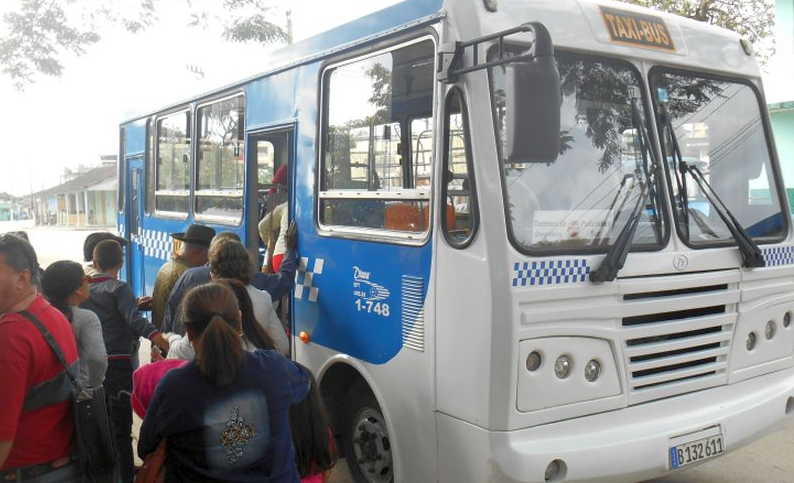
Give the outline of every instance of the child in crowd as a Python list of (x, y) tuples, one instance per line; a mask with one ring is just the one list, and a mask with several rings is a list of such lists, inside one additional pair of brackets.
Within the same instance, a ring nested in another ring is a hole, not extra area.
[(42, 283), (43, 293), (52, 305), (60, 310), (71, 324), (78, 345), (79, 363), (79, 373), (78, 380), (82, 387), (89, 388), (99, 387), (103, 384), (108, 364), (107, 355), (100, 321), (94, 312), (78, 307), (90, 297), (89, 283), (81, 265), (72, 261), (57, 261), (50, 265), (44, 272)]
[(315, 379), (307, 369), (310, 380), (310, 392), (304, 400), (290, 408), (290, 424), (296, 455), (296, 461), (301, 479), (301, 483), (326, 483), (329, 471), (335, 466), (337, 455), (333, 434)]
[(118, 274), (123, 264), (123, 253), (121, 245), (116, 240), (103, 240), (96, 245), (93, 255), (93, 262), (99, 273), (90, 279), (90, 298), (82, 306), (92, 311), (99, 317), (102, 326), (103, 336), (108, 355), (108, 367), (105, 382), (106, 392), (108, 396), (111, 424), (114, 430), (122, 479), (122, 483), (130, 483), (133, 477), (132, 430), (132, 412), (129, 394), (132, 390), (132, 379), (133, 371), (138, 363), (139, 337), (146, 337), (167, 353), (169, 345), (167, 341), (146, 318), (139, 313), (136, 301), (131, 288), (127, 283), (118, 280)]

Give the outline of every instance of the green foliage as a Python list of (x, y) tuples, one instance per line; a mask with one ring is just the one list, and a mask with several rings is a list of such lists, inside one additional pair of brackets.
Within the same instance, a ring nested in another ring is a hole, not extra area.
[(722, 27), (736, 32), (753, 44), (761, 62), (765, 62), (774, 52), (773, 36), (775, 21), (775, 0), (621, 0), (627, 3), (653, 8)]
[(3, 17), (8, 32), (0, 39), (0, 60), (1, 72), (9, 77), (20, 90), (25, 85), (31, 83), (36, 72), (53, 76), (59, 76), (64, 68), (58, 58), (68, 52), (79, 55), (84, 53), (86, 47), (99, 41), (99, 35), (92, 31), (78, 28), (70, 25), (62, 4), (55, 2), (48, 2), (44, 0), (22, 0), (19, 11), (7, 13)]
[[(165, 0), (129, 0), (109, 2), (105, 0), (20, 0), (18, 8), (3, 15), (0, 21), (0, 72), (11, 80), (17, 89), (21, 90), (36, 81), (37, 76), (60, 76), (64, 70), (61, 61), (65, 54), (83, 55), (87, 48), (100, 41), (102, 27), (120, 27), (129, 32), (137, 34), (158, 22), (157, 7)], [(198, 7), (210, 3), (183, 0), (186, 6), (186, 25), (199, 28), (220, 24), (223, 38), (231, 41), (268, 43), (286, 40), (288, 35), (281, 27), (267, 20), (265, 15), (274, 11), (265, 0), (223, 0), (221, 8), (216, 3), (213, 10)]]

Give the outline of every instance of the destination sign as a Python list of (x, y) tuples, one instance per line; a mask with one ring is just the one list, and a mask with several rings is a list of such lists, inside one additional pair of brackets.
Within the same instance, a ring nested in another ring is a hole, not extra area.
[(664, 21), (661, 17), (601, 6), (601, 12), (612, 41), (618, 43), (629, 44), (672, 51), (676, 50), (670, 34)]

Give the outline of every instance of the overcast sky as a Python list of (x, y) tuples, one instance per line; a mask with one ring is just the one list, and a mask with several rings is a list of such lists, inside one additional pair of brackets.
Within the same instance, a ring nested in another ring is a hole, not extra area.
[[(134, 114), (153, 110), (268, 69), (268, 56), (276, 47), (236, 44), (223, 41), (218, 31), (193, 29), (186, 26), (185, 0), (158, 1), (160, 22), (143, 33), (131, 34), (113, 28), (104, 30), (102, 41), (89, 49), (85, 56), (64, 58), (65, 71), (61, 78), (38, 78), (38, 82), (20, 93), (11, 86), (7, 78), (0, 75), (0, 144), (0, 191), (21, 195), (57, 184), (64, 168), (98, 164), (100, 154), (117, 154), (118, 124)], [(294, 37), (297, 41), (398, 2), (398, 0), (292, 0), (282, 3), (292, 9)], [(780, 60), (771, 62), (767, 82), (767, 95), (770, 102), (791, 101), (790, 79), (794, 77), (794, 41), (786, 30), (777, 45)], [(186, 65), (199, 65), (207, 75), (201, 80), (187, 70)], [(14, 8), (20, 0), (1, 0), (0, 14)], [(220, 4), (219, 0), (203, 0), (208, 3)], [(275, 21), (283, 24), (283, 17)]]
[[(21, 93), (13, 88), (7, 78), (0, 75), (0, 144), (0, 191), (21, 195), (57, 184), (65, 167), (98, 164), (100, 154), (117, 154), (119, 123), (135, 114), (156, 109), (246, 77), (268, 69), (268, 53), (278, 48), (225, 42), (217, 31), (197, 30), (186, 26), (185, 1), (158, 2), (160, 22), (143, 33), (130, 34), (114, 28), (102, 33), (104, 38), (81, 57), (64, 57), (64, 75), (59, 78), (38, 78), (36, 83)], [(294, 39), (298, 41), (393, 4), (400, 0), (335, 0), (331, 1), (292, 0), (282, 3), (292, 10)], [(187, 69), (186, 65), (198, 65), (205, 71), (205, 78), (199, 79)], [(13, 8), (19, 0), (1, 0), (0, 14)], [(284, 17), (273, 19), (283, 26)]]

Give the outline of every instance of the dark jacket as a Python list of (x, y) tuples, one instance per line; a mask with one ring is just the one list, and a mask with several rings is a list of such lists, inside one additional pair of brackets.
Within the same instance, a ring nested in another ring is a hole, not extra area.
[(90, 298), (80, 306), (92, 311), (98, 316), (102, 326), (103, 336), (108, 356), (131, 356), (138, 353), (139, 337), (150, 338), (157, 333), (157, 329), (138, 311), (136, 300), (129, 285), (122, 281), (99, 274), (93, 278), (90, 288)]

